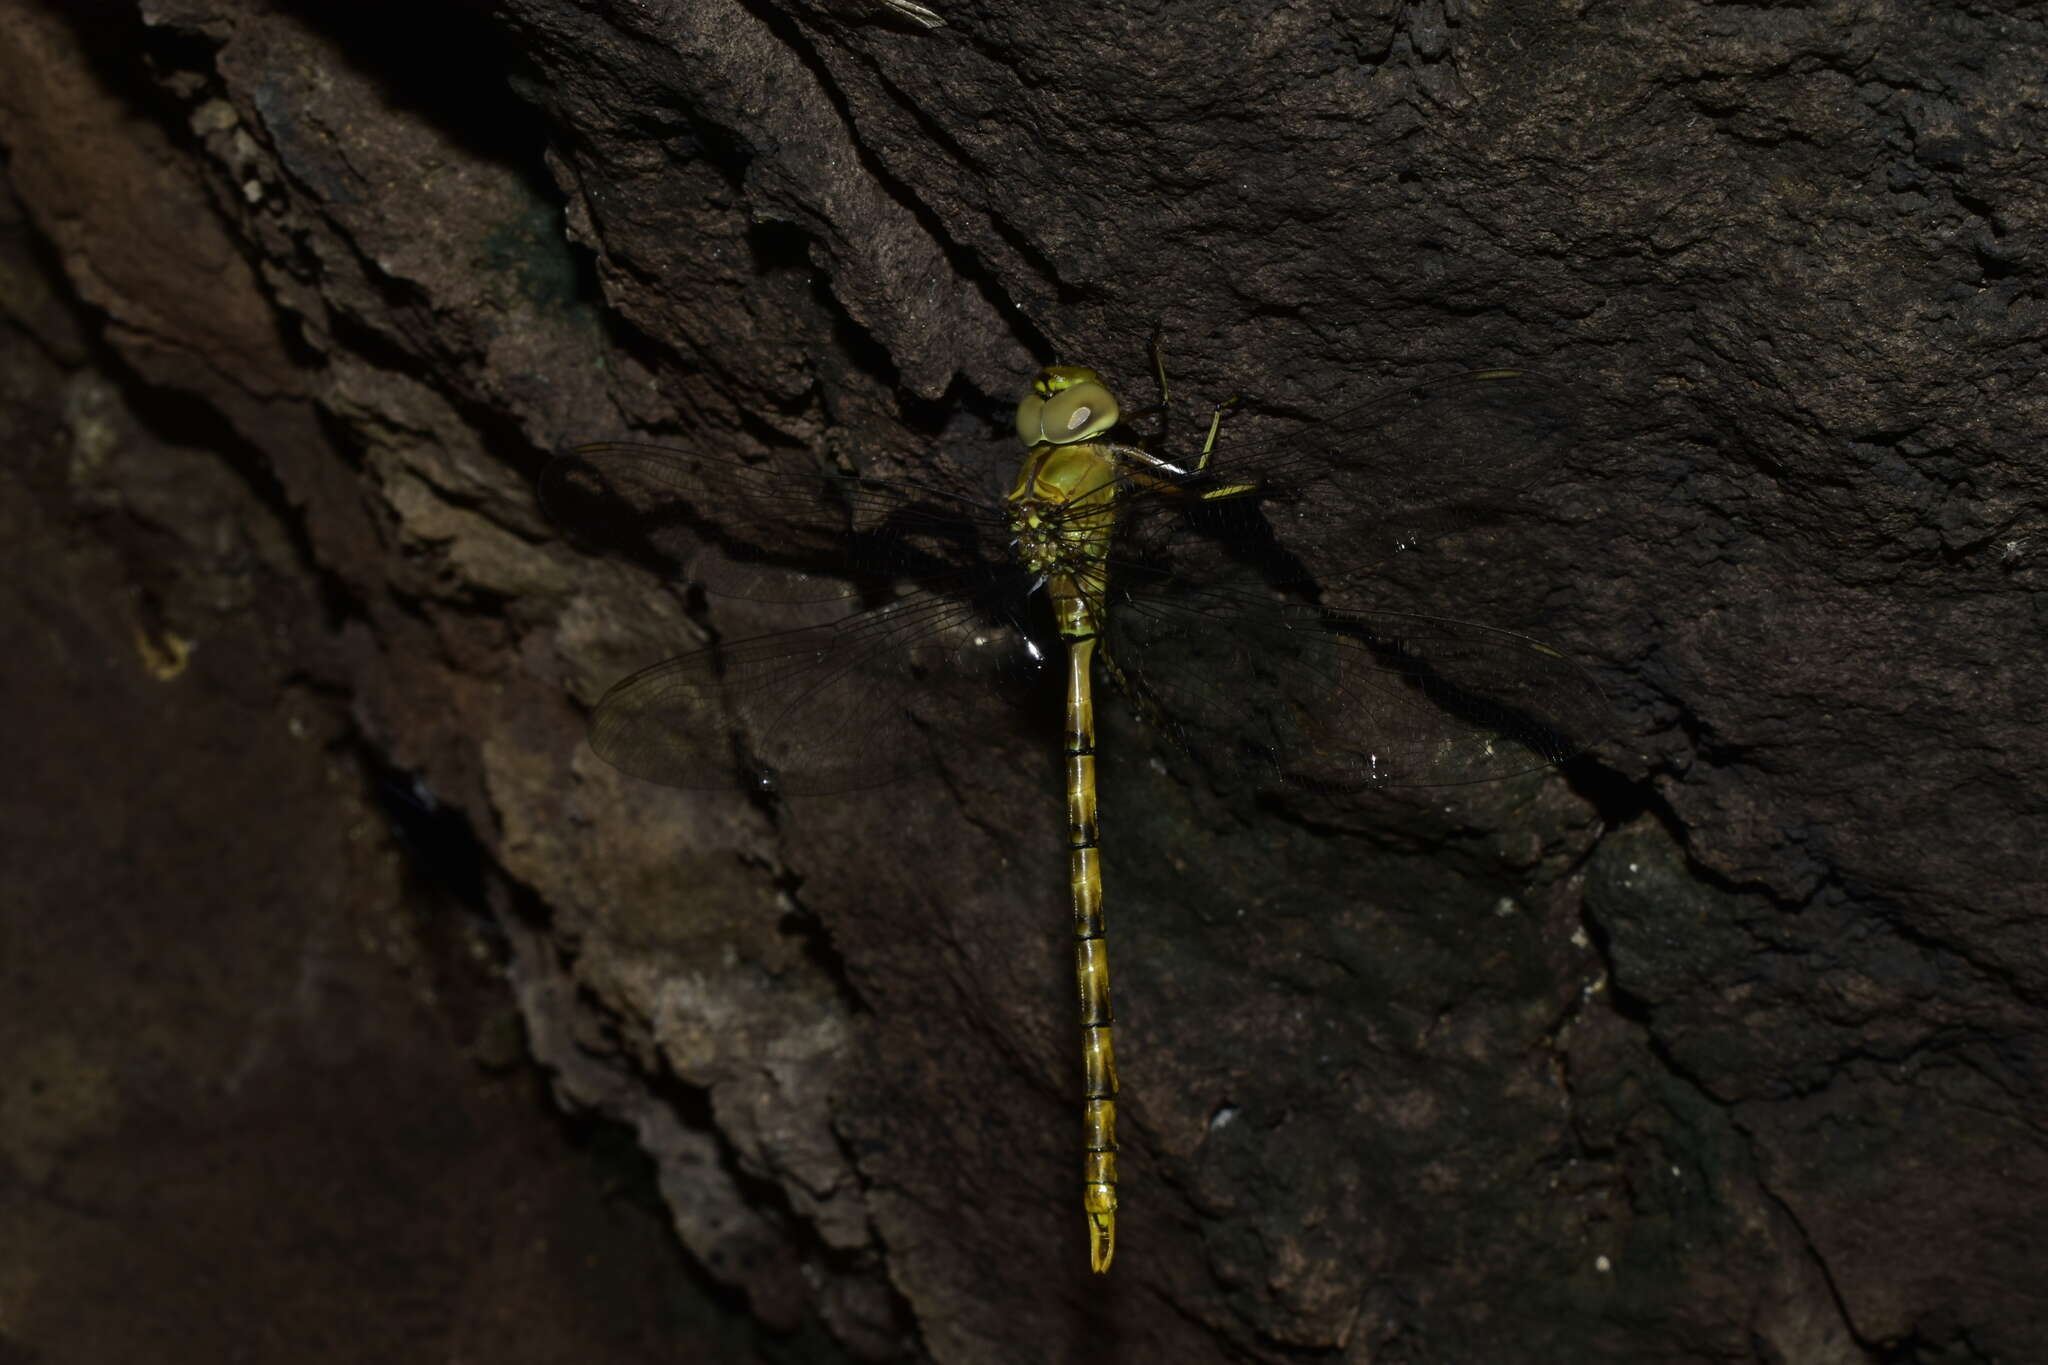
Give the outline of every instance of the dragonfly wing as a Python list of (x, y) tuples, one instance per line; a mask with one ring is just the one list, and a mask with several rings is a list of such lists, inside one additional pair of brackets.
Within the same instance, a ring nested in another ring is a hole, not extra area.
[(654, 563), (666, 573), (685, 572), (706, 590), (725, 597), (782, 602), (827, 601), (854, 596), (877, 582), (939, 581), (982, 573), (999, 560), (1008, 536), (999, 513), (938, 481), (878, 480), (836, 471), (749, 463), (659, 446), (612, 443), (582, 447), (549, 463), (538, 481), (542, 505), (557, 523), (613, 552)]
[(705, 790), (753, 786), (791, 794), (822, 794), (882, 785), (932, 767), (942, 746), (986, 724), (1016, 675), (1036, 672), (1036, 656), (1012, 627), (991, 619), (975, 604), (917, 592), (842, 621), (721, 644), (651, 666), (613, 686), (599, 702), (590, 731), (595, 752), (627, 773), (670, 786)]
[(1609, 707), (1590, 675), (1555, 650), (1519, 635), (1471, 624), (1393, 612), (1346, 611), (1235, 590), (1182, 590), (1119, 601), (1109, 613), (1107, 643), (1140, 707), (1179, 741), (1227, 771), (1324, 790), (1484, 782), (1557, 763), (1601, 737), (1609, 726)]

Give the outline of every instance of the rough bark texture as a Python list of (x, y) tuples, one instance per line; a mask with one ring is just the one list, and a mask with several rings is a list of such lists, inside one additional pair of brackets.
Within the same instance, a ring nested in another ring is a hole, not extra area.
[[(2044, 937), (2048, 336), (2048, 33), (2038, 9), (1870, 1), (1778, 9), (1681, 4), (1115, 5), (971, 0), (931, 32), (868, 0), (504, 0), (485, 6), (0, 0), (7, 574), (5, 695), (15, 782), (1, 809), (0, 1359), (614, 1359), (2024, 1362), (2048, 1358), (2048, 937)], [(1506, 529), (1391, 591), (1397, 605), (1532, 631), (1592, 665), (1617, 705), (1612, 737), (1567, 769), (1482, 787), (1318, 804), (1217, 795), (1110, 713), (1103, 809), (1125, 1093), (1125, 1231), (1112, 1275), (1087, 1275), (1078, 1202), (1076, 1064), (1052, 734), (1022, 723), (919, 786), (781, 806), (634, 784), (580, 746), (581, 711), (618, 674), (750, 618), (564, 542), (527, 493), (546, 454), (575, 439), (638, 434), (741, 455), (809, 447), (887, 461), (1004, 459), (1003, 414), (1036, 363), (1085, 361), (1143, 395), (1153, 322), (1164, 322), (1178, 398), (1309, 413), (1402, 381), (1480, 365), (1534, 365), (1573, 386), (1585, 437)], [(611, 1215), (512, 1074), (470, 1068), (508, 1004), (562, 1106), (624, 1126), (648, 1154), (686, 1265)], [(424, 912), (408, 849), (471, 910)]]

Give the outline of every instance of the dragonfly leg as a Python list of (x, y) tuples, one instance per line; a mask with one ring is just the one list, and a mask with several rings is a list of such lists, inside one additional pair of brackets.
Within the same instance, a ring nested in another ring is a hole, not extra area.
[[(1219, 432), (1221, 419), (1226, 409), (1236, 404), (1240, 400), (1236, 394), (1218, 404), (1213, 410), (1210, 427), (1195, 467), (1195, 473), (1204, 472), (1212, 455)], [(1255, 485), (1243, 485), (1206, 492), (1203, 496), (1209, 498), (1229, 496), (1252, 489)]]
[[(1164, 327), (1163, 320), (1156, 320), (1150, 342), (1155, 378), (1159, 389), (1160, 405), (1163, 413), (1170, 405), (1170, 390), (1165, 366), (1163, 345)], [(1164, 417), (1162, 417), (1162, 428), (1159, 438), (1164, 439)]]
[(1178, 745), (1184, 743), (1184, 738), (1154, 693), (1139, 680), (1125, 673), (1105, 643), (1099, 656), (1112, 684), (1140, 716), (1157, 730)]
[[(1165, 365), (1163, 345), (1163, 323), (1156, 323), (1151, 342), (1155, 377), (1159, 387), (1162, 416), (1159, 437), (1162, 447), (1165, 443), (1165, 411), (1170, 407), (1170, 390)], [(1240, 400), (1235, 394), (1213, 408), (1208, 432), (1193, 472), (1199, 474), (1205, 471), (1215, 446), (1224, 412)], [(1206, 500), (1241, 495), (1255, 490), (1256, 485), (1246, 484), (1205, 491), (1201, 496)]]

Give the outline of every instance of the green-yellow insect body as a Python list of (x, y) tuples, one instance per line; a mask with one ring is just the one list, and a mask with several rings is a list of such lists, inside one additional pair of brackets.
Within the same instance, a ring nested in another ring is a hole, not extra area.
[(1106, 1272), (1115, 1249), (1116, 1177), (1115, 1103), (1118, 1090), (1111, 1039), (1112, 1023), (1098, 846), (1092, 668), (1107, 590), (1106, 563), (1122, 466), (1118, 447), (1095, 439), (1115, 425), (1120, 409), (1094, 371), (1079, 367), (1052, 367), (1041, 371), (1017, 412), (1018, 433), (1030, 449), (1010, 498), (1010, 524), (1022, 562), (1043, 577), (1068, 654), (1068, 687), (1063, 743), (1069, 824), (1070, 876), (1084, 1062), (1084, 1147), (1083, 1196), (1093, 1271)]

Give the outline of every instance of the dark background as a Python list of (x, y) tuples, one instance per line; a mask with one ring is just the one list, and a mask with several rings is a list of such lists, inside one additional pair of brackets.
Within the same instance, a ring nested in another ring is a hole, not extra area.
[[(503, 0), (485, 5), (0, 1), (0, 530), (10, 551), (0, 603), (0, 1360), (2034, 1362), (2048, 1354), (2043, 833), (2048, 19), (2032, 6), (964, 3), (932, 32), (870, 0)], [(1022, 723), (918, 785), (782, 805), (635, 784), (580, 745), (583, 710), (619, 674), (751, 619), (565, 542), (528, 494), (546, 454), (578, 439), (641, 434), (735, 455), (815, 449), (895, 466), (1010, 459), (1007, 410), (1037, 363), (1092, 363), (1144, 402), (1152, 327), (1164, 324), (1183, 417), (1233, 392), (1259, 413), (1317, 413), (1400, 383), (1479, 366), (1537, 366), (1577, 396), (1582, 439), (1501, 528), (1448, 545), (1388, 602), (1538, 634), (1589, 666), (1616, 705), (1611, 736), (1566, 768), (1487, 786), (1309, 803), (1216, 792), (1107, 705), (1103, 805), (1124, 1085), (1125, 1215), (1114, 1273), (1090, 1278), (1076, 1196), (1077, 1069), (1053, 737)]]

